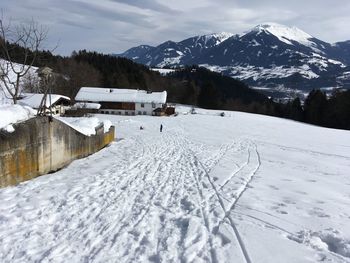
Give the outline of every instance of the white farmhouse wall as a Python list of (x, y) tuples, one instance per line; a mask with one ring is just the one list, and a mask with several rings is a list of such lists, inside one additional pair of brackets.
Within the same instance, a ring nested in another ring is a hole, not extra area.
[(134, 110), (130, 110), (114, 109), (99, 109), (99, 111), (97, 112), (104, 114), (122, 115), (128, 115), (132, 116), (136, 114)]
[[(152, 103), (144, 103), (143, 102), (144, 107), (141, 107), (141, 105), (142, 103), (135, 103), (135, 114), (138, 115), (152, 115), (152, 112), (157, 108), (162, 108), (163, 104), (159, 103), (154, 103), (154, 106), (156, 107), (152, 107)], [(145, 112), (147, 113), (144, 113)]]

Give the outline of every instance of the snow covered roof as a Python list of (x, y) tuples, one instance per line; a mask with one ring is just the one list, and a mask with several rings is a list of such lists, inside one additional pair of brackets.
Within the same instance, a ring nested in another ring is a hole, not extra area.
[[(26, 93), (22, 95), (25, 97), (17, 102), (22, 105), (27, 105), (33, 108), (39, 108), (41, 102), (44, 95), (45, 94)], [(70, 101), (70, 98), (62, 95), (56, 94), (51, 94), (51, 104), (54, 105), (58, 100), (62, 99)], [(47, 95), (46, 106), (45, 104), (46, 107), (50, 107), (50, 99), (49, 95)]]
[(82, 87), (79, 91), (75, 98), (76, 101), (104, 102), (127, 102), (150, 103), (166, 103), (167, 91), (160, 92), (156, 92), (148, 93), (144, 90), (124, 89), (95, 88), (91, 87)]

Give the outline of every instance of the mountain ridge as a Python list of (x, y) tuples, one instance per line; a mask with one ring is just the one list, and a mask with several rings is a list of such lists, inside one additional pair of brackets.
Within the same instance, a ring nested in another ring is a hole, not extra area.
[(129, 56), (130, 50), (118, 55), (152, 67), (181, 67), (196, 64), (231, 77), (242, 80), (252, 87), (269, 87), (273, 90), (278, 89), (308, 91), (313, 88), (336, 87), (350, 88), (349, 68), (350, 62), (350, 41), (337, 42), (332, 44), (321, 40), (295, 27), (289, 27), (274, 23), (263, 23), (240, 35), (236, 34), (226, 33), (220, 38), (220, 33), (193, 37), (178, 42), (168, 41), (156, 46), (136, 57)]

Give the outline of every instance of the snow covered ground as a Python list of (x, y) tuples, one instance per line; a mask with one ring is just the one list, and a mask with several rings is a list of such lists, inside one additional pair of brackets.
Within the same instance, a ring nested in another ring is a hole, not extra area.
[[(106, 148), (87, 158), (75, 161), (65, 169), (16, 186), (0, 189), (0, 262), (221, 262), (350, 262), (350, 132), (317, 127), (286, 120), (258, 115), (226, 111), (225, 117), (220, 117), (216, 111), (197, 110), (198, 114), (180, 114), (176, 117), (122, 116), (98, 115), (98, 118), (110, 119), (116, 127), (116, 141)], [(163, 133), (158, 132), (161, 122), (164, 126)], [(180, 108), (179, 112), (186, 113), (190, 109)]]

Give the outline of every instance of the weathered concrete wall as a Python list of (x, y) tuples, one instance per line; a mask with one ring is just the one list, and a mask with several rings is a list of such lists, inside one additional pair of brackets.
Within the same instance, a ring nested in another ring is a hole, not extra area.
[(96, 135), (90, 136), (86, 136), (80, 133), (69, 126), (55, 119), (50, 120), (48, 117), (37, 117), (16, 125), (14, 133), (8, 133), (4, 131), (0, 131), (0, 187), (3, 187), (16, 184), (59, 169), (65, 166), (75, 159), (85, 157), (100, 150), (114, 140), (114, 127), (112, 126), (108, 132), (104, 134), (103, 126), (96, 128)]

